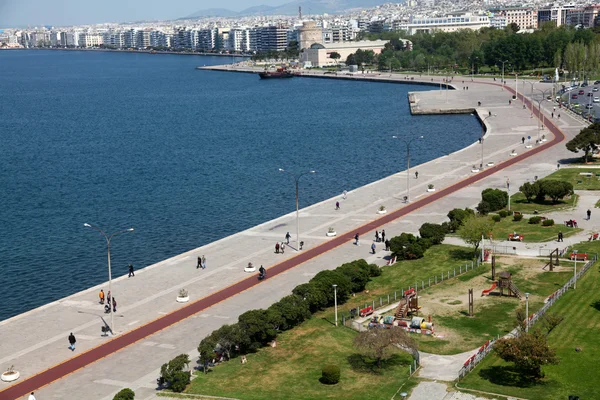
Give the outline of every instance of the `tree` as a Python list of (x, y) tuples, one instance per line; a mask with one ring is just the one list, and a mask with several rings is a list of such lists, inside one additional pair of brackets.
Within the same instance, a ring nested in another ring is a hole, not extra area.
[[(189, 356), (186, 354), (181, 354), (176, 357), (167, 363), (163, 364), (161, 367), (161, 372), (158, 381), (159, 386), (166, 384), (170, 387), (173, 383), (175, 378), (175, 374), (182, 371), (190, 362)], [(188, 384), (189, 382), (189, 373), (185, 372), (188, 376)]]
[(429, 239), (431, 240), (432, 244), (436, 245), (442, 243), (445, 237), (446, 229), (440, 224), (425, 223), (419, 228), (419, 233), (422, 238)]
[(559, 360), (554, 350), (549, 347), (545, 335), (536, 330), (532, 332), (522, 332), (517, 338), (503, 338), (498, 340), (494, 345), (494, 349), (500, 358), (507, 362), (513, 362), (518, 370), (525, 375), (535, 378), (539, 378), (543, 377), (541, 366), (549, 364), (558, 364)]
[(113, 400), (134, 400), (135, 396), (135, 395), (134, 391), (128, 388), (124, 388), (116, 394), (113, 398)]
[[(244, 330), (240, 328), (238, 323), (230, 325), (224, 325), (220, 328), (216, 330), (210, 335), (211, 339), (211, 343), (216, 343), (225, 353), (228, 360), (237, 349), (244, 349), (248, 347), (250, 343), (250, 339)], [(217, 346), (212, 346), (213, 349)]]
[(208, 365), (210, 361), (214, 358), (215, 354), (215, 348), (217, 344), (213, 337), (212, 336), (205, 337), (200, 343), (197, 349), (199, 353), (199, 358), (204, 368), (204, 374), (208, 373)]
[(301, 296), (294, 294), (282, 298), (280, 301), (279, 301), (270, 307), (280, 313), (283, 318), (284, 322), (281, 327), (282, 330), (290, 329), (298, 325), (304, 321), (311, 318), (311, 312), (308, 304)]
[(315, 312), (321, 309), (326, 306), (328, 299), (327, 294), (321, 291), (317, 286), (310, 282), (308, 283), (302, 284), (295, 287), (292, 291), (292, 293), (299, 296), (305, 300), (311, 312)]
[(559, 199), (561, 199), (573, 193), (573, 187), (570, 182), (554, 180), (543, 180), (540, 182), (541, 190), (543, 191), (544, 195), (549, 197), (552, 199), (553, 203), (557, 203)]
[(330, 55), (329, 55), (331, 59), (338, 60), (342, 57), (341, 56), (338, 52), (331, 52)]
[(464, 221), (463, 225), (458, 232), (461, 239), (467, 243), (474, 246), (474, 251), (476, 252), (482, 240), (482, 236), (489, 237), (489, 235), (492, 231), (493, 226), (493, 222), (487, 217), (482, 216), (482, 217), (473, 216)]
[(533, 184), (527, 182), (523, 184), (523, 185), (519, 187), (519, 191), (526, 197), (527, 201), (527, 202), (531, 202), (531, 199), (537, 197), (538, 194), (540, 189), (540, 185), (536, 182)]
[(489, 203), (490, 211), (497, 211), (502, 209), (506, 207), (508, 203), (508, 193), (499, 189), (488, 188), (482, 191), (482, 201)]
[(512, 33), (517, 33), (520, 29), (519, 25), (513, 22), (514, 23), (510, 23), (506, 28)]
[(239, 326), (247, 334), (250, 341), (250, 348), (255, 349), (264, 345), (276, 337), (278, 324), (283, 324), (283, 320), (280, 320), (281, 316), (271, 311), (259, 309), (260, 310), (251, 310), (244, 313), (239, 316)]
[(347, 58), (346, 61), (346, 65), (358, 65), (356, 58), (354, 54), (350, 54)]
[(600, 141), (600, 123), (596, 122), (585, 128), (580, 131), (581, 132), (566, 144), (566, 148), (570, 151), (576, 153), (580, 151), (584, 151), (584, 162), (587, 163), (588, 162), (588, 158), (592, 151), (596, 150)]
[(474, 215), (474, 211), (468, 208), (462, 209), (456, 208), (451, 210), (447, 215), (450, 220), (449, 228), (451, 232), (456, 232), (467, 218)]
[(403, 233), (399, 236), (393, 237), (390, 241), (390, 249), (393, 255), (394, 256), (401, 260), (406, 260), (422, 258), (425, 252), (431, 245), (430, 239), (418, 238), (409, 233)]
[(385, 329), (373, 328), (359, 333), (354, 340), (354, 345), (362, 356), (375, 359), (378, 367), (381, 368), (382, 361), (390, 358), (393, 354), (395, 349), (399, 347), (409, 352), (414, 355), (417, 349), (416, 344), (403, 329), (393, 327), (390, 329)]

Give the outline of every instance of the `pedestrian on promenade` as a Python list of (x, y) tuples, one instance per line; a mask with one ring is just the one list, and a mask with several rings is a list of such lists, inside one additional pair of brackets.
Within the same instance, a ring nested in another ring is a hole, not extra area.
[(509, 100), (509, 105), (513, 104), (512, 103), (512, 101), (510, 98)]
[(107, 303), (110, 307), (111, 299), (111, 293), (112, 292), (108, 291), (107, 298)]
[(389, 240), (385, 240), (385, 250), (388, 251), (390, 250), (390, 242)]
[(112, 300), (113, 312), (114, 312), (118, 311), (116, 310), (117, 304), (116, 300), (113, 296)]
[(379, 233), (376, 229), (375, 234), (375, 241), (378, 242), (379, 242), (380, 238)]
[(557, 170), (560, 169), (560, 163), (557, 163)]
[(415, 179), (418, 179), (418, 171), (415, 171)]
[(557, 242), (563, 242), (563, 235), (562, 231), (559, 231), (558, 235), (558, 239)]
[(285, 246), (284, 242), (281, 242), (281, 247), (280, 245), (281, 253), (284, 254)]
[(289, 245), (290, 240), (291, 236), (289, 232), (287, 232), (285, 236), (286, 242)]
[(343, 192), (343, 199), (346, 200), (347, 196), (347, 192), (345, 189)]
[(552, 118), (554, 118), (554, 112), (551, 113)]
[(128, 277), (132, 277), (132, 276), (134, 277), (135, 276), (134, 272), (134, 268), (132, 264), (129, 264), (128, 267), (129, 274)]
[(384, 242), (385, 240), (385, 230), (382, 229), (381, 234), (381, 241)]
[(203, 255), (201, 259), (202, 270), (203, 269), (207, 268), (206, 267), (206, 257)]
[(202, 266), (202, 261), (200, 256), (198, 256), (197, 261), (197, 269), (201, 268)]
[(469, 89), (467, 85), (466, 88), (467, 92)]
[(69, 348), (73, 351), (75, 350), (76, 339), (73, 333), (71, 332), (68, 338), (68, 340), (70, 344)]
[(35, 395), (34, 397), (34, 392), (30, 392), (32, 393), (28, 396), (28, 400), (36, 400)]
[(590, 220), (591, 218), (591, 211), (589, 208), (587, 211), (587, 219)]
[(104, 304), (105, 296), (105, 295), (102, 289), (101, 289), (99, 294), (100, 304)]
[(557, 118), (558, 116), (558, 118), (559, 120), (561, 116), (559, 112)]
[(523, 145), (525, 141), (525, 137), (522, 137), (522, 143)]
[(336, 205), (335, 210), (339, 210), (340, 208), (340, 204), (338, 200), (336, 203)]
[(304, 245), (304, 241), (300, 241), (299, 246), (299, 250), (303, 250), (302, 249)]
[(376, 252), (376, 245), (374, 241), (371, 246), (372, 254), (375, 254)]
[(278, 254), (280, 249), (280, 245), (278, 241), (275, 246), (275, 253)]
[(358, 246), (360, 245), (359, 242), (359, 235), (360, 234), (356, 233), (354, 239), (355, 239), (355, 243), (354, 244)]

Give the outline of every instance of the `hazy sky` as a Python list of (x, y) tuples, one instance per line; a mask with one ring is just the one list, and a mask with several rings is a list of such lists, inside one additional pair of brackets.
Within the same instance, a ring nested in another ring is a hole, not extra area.
[(220, 1), (210, 0), (105, 0), (98, 1), (81, 0), (0, 0), (0, 28), (49, 25), (59, 26), (109, 22), (120, 22), (144, 20), (160, 20), (173, 19), (187, 16), (199, 10), (213, 8), (225, 8), (235, 11), (262, 4), (269, 5), (279, 5), (289, 2), (289, 0), (224, 0)]

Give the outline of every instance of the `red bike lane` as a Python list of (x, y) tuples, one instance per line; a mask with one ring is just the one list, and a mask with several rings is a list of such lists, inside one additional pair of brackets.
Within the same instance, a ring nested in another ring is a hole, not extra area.
[[(258, 281), (257, 277), (253, 275), (234, 284), (130, 331), (125, 333), (91, 349), (12, 385), (0, 391), (0, 400), (16, 399), (50, 384), (82, 368), (121, 350), (143, 339), (186, 319), (191, 316), (254, 286), (268, 281)], [(550, 148), (563, 141), (566, 136), (550, 121), (546, 120), (545, 125), (554, 135), (554, 139), (497, 165), (469, 177), (448, 187), (433, 193), (404, 207), (363, 225), (355, 230), (345, 233), (269, 268), (268, 273), (269, 277), (275, 276), (300, 265), (318, 256), (353, 240), (355, 234), (363, 235), (448, 195), (466, 187), (504, 169)], [(520, 99), (530, 106), (532, 102), (520, 95)], [(514, 93), (512, 89), (505, 87), (509, 92)], [(501, 86), (493, 83), (485, 83), (490, 85)]]

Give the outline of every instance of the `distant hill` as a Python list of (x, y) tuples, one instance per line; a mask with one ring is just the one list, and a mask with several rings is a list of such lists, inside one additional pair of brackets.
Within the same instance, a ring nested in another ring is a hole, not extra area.
[(384, 4), (390, 0), (297, 0), (278, 6), (270, 6), (262, 5), (250, 7), (239, 12), (235, 12), (230, 10), (217, 8), (197, 11), (185, 18), (193, 18), (213, 16), (230, 17), (260, 15), (296, 15), (298, 12), (298, 7), (302, 7), (303, 14), (319, 14), (328, 13), (332, 14), (355, 8), (369, 8)]

